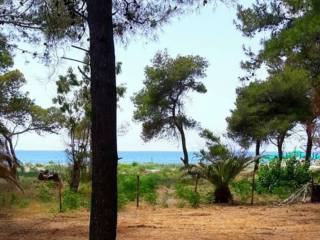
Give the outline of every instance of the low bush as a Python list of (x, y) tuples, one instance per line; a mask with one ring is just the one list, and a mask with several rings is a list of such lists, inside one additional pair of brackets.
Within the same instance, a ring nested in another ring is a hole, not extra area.
[(137, 182), (136, 176), (132, 175), (119, 174), (118, 177), (118, 194), (121, 199), (121, 202), (126, 203), (124, 202), (134, 201), (136, 196), (136, 180)]
[(72, 210), (80, 208), (81, 204), (80, 195), (70, 190), (67, 190), (63, 192), (63, 194), (62, 207), (64, 211), (68, 210)]
[[(135, 201), (136, 197), (137, 185), (137, 176), (134, 174), (118, 174), (118, 204), (120, 209), (129, 202)], [(140, 197), (147, 202), (154, 205), (157, 201), (157, 196), (156, 191), (158, 186), (162, 183), (163, 179), (161, 175), (157, 174), (149, 174), (145, 175), (140, 175)]]
[(142, 195), (151, 193), (155, 193), (155, 192), (157, 188), (160, 184), (162, 180), (161, 176), (158, 174), (148, 174), (140, 177), (140, 192)]
[(148, 203), (152, 205), (156, 205), (157, 201), (157, 194), (155, 192), (152, 192), (144, 194), (144, 200)]
[(178, 198), (182, 199), (186, 201), (190, 204), (191, 207), (195, 208), (199, 207), (200, 201), (200, 194), (187, 187), (180, 184), (177, 184), (176, 187), (176, 193), (178, 197)]
[(40, 183), (39, 187), (38, 185), (38, 190), (37, 197), (41, 202), (45, 202), (45, 203), (53, 201), (56, 197), (57, 193), (57, 189), (55, 189), (55, 184), (52, 182), (42, 182), (44, 183)]
[(272, 193), (280, 195), (285, 196), (289, 194), (300, 186), (310, 181), (310, 173), (307, 166), (299, 163), (296, 158), (292, 158), (284, 161), (285, 165), (280, 167), (277, 159), (272, 160), (266, 165), (261, 165), (257, 174), (257, 193)]
[(26, 208), (29, 204), (29, 199), (19, 194), (17, 194), (13, 192), (9, 192), (5, 193), (1, 193), (0, 196), (0, 208), (12, 208), (10, 207)]
[(234, 181), (231, 185), (232, 191), (234, 192), (236, 196), (240, 198), (240, 201), (245, 202), (251, 197), (252, 185), (250, 179), (240, 179), (242, 180)]
[(84, 208), (89, 209), (90, 207), (90, 198), (78, 192), (79, 193), (74, 192), (71, 190), (66, 190), (63, 192), (62, 201), (62, 207), (63, 211), (74, 210), (81, 208)]

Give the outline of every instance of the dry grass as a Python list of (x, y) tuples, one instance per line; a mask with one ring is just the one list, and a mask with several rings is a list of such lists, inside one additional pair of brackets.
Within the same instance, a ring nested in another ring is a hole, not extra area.
[[(320, 205), (312, 204), (296, 204), (298, 205), (266, 206), (220, 206), (216, 205), (203, 207), (196, 209), (192, 209), (188, 208), (180, 209), (174, 207), (166, 208), (155, 208), (144, 206), (137, 211), (133, 206), (129, 206), (123, 211), (119, 215), (118, 240), (136, 240), (140, 239), (157, 240), (176, 239), (186, 240), (197, 239), (206, 240), (213, 239), (217, 240), (232, 239), (277, 239), (281, 240), (292, 239), (302, 240), (307, 239), (320, 239)], [(54, 240), (58, 239), (67, 240), (83, 240), (87, 239), (88, 233), (88, 225), (89, 213), (86, 211), (71, 212), (63, 214), (49, 214), (38, 206), (32, 206), (29, 208), (0, 214), (0, 239), (11, 240)]]

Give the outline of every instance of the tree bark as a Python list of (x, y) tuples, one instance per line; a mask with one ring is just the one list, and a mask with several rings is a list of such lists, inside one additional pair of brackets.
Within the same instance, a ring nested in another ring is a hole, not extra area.
[(70, 186), (71, 190), (75, 192), (78, 192), (79, 185), (80, 183), (81, 167), (79, 163), (77, 162), (73, 162), (71, 175)]
[(89, 236), (90, 240), (112, 240), (116, 239), (117, 220), (117, 165), (118, 161), (117, 148), (117, 127), (116, 106), (117, 102), (116, 93), (115, 62), (115, 56), (112, 19), (112, 0), (96, 0), (94, 1), (87, 1), (88, 21), (90, 36), (90, 53), (91, 75), (91, 89), (92, 111), (91, 115), (92, 127), (91, 140), (92, 138), (92, 193), (90, 223), (90, 231)]
[(189, 166), (189, 159), (188, 152), (186, 144), (186, 139), (184, 131), (182, 124), (178, 126), (178, 129), (180, 133), (182, 146), (183, 152), (184, 157), (183, 158), (182, 160), (184, 165), (187, 167)]
[(19, 178), (18, 171), (18, 167), (20, 167), (20, 164), (18, 159), (15, 153), (15, 150), (12, 141), (12, 137), (11, 137), (7, 135), (3, 135), (5, 138), (8, 144), (7, 146), (6, 146), (9, 151), (8, 154), (10, 154), (12, 158), (13, 162), (10, 164), (11, 172), (15, 175), (18, 180)]
[[(254, 164), (254, 169), (252, 179), (252, 183), (251, 200), (251, 205), (253, 205), (254, 201), (255, 182), (255, 176), (257, 171), (259, 167), (259, 159), (257, 159)], [(256, 142), (256, 149), (255, 153), (256, 157), (260, 155), (260, 152), (261, 142), (262, 141), (258, 140)]]
[(180, 134), (182, 146), (183, 152), (184, 157), (182, 158), (181, 159), (185, 167), (188, 167), (189, 165), (189, 158), (186, 143), (185, 133), (184, 132), (183, 125), (182, 121), (178, 118), (177, 119), (176, 112), (176, 101), (178, 100), (173, 100), (175, 101), (174, 105), (172, 109), (172, 119), (173, 117), (174, 124), (178, 130)]
[(285, 133), (280, 133), (277, 138), (277, 142), (278, 156), (279, 160), (278, 158), (278, 164), (280, 168), (281, 166), (281, 165), (283, 158), (283, 146), (285, 138), (286, 133), (285, 135)]
[(219, 186), (215, 189), (214, 194), (215, 199), (215, 203), (228, 203), (232, 202), (233, 198), (229, 187), (227, 184), (226, 186), (222, 185), (224, 186)]
[(313, 137), (314, 123), (307, 123), (306, 131), (307, 135), (307, 144), (305, 160), (305, 164), (309, 166), (310, 166), (311, 157), (312, 155), (313, 141)]

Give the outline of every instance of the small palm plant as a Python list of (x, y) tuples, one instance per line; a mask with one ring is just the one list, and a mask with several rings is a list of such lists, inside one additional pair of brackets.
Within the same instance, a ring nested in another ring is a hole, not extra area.
[(226, 145), (222, 144), (219, 138), (215, 136), (210, 130), (205, 130), (201, 133), (201, 137), (205, 138), (206, 142), (207, 150), (201, 150), (198, 155), (200, 162), (195, 165), (191, 165), (187, 171), (192, 175), (196, 175), (201, 178), (205, 179), (211, 183), (215, 186), (214, 197), (216, 203), (227, 203), (232, 201), (233, 199), (229, 186), (236, 176), (250, 164), (256, 160), (251, 157), (246, 157), (243, 153), (238, 154), (234, 154), (228, 149)]

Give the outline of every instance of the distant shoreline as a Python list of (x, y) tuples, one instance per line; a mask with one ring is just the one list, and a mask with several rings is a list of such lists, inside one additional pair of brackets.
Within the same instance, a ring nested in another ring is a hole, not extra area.
[[(120, 158), (119, 163), (135, 163), (133, 162), (142, 163), (169, 164), (181, 164), (180, 158), (184, 155), (179, 151), (119, 151), (119, 156)], [(46, 164), (52, 162), (59, 164), (67, 164), (68, 162), (66, 152), (62, 150), (17, 150), (16, 152), (18, 159), (24, 163), (38, 164)], [(299, 159), (303, 159), (305, 155), (303, 151), (297, 151), (293, 152), (287, 152), (284, 154), (284, 158), (289, 158), (295, 156)], [(263, 161), (269, 161), (277, 157), (277, 152), (265, 152), (263, 157)], [(189, 152), (190, 163), (197, 163), (199, 159), (195, 155), (196, 151)], [(313, 159), (320, 160), (320, 152), (313, 152), (312, 156)], [(247, 155), (254, 155), (254, 152), (248, 152)]]

